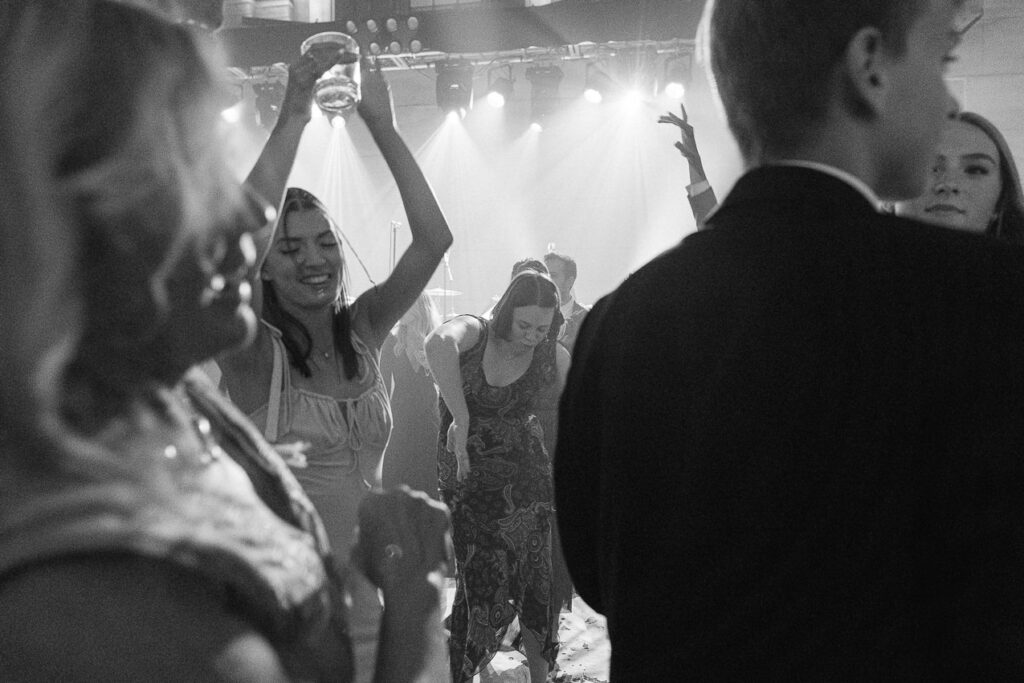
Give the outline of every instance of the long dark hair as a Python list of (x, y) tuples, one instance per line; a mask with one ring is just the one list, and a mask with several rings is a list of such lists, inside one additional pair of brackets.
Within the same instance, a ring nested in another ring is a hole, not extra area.
[(548, 340), (557, 340), (563, 319), (560, 309), (559, 293), (555, 284), (547, 275), (527, 268), (513, 278), (493, 310), (493, 331), (499, 337), (507, 340), (510, 334), (514, 309), (518, 307), (535, 305), (542, 308), (554, 308), (554, 316), (547, 336)]
[(964, 111), (957, 114), (956, 119), (974, 126), (986, 134), (994, 143), (999, 153), (999, 169), (1001, 184), (1001, 192), (996, 204), (996, 215), (987, 228), (986, 233), (999, 239), (1019, 244), (1024, 244), (1024, 193), (1021, 188), (1020, 177), (1009, 146), (1000, 131), (987, 119), (977, 113)]
[[(261, 315), (265, 321), (280, 330), (289, 361), (304, 377), (310, 377), (312, 373), (308, 363), (313, 347), (312, 337), (307, 328), (300, 321), (285, 310), (271, 281), (262, 280), (263, 298)], [(333, 345), (341, 358), (346, 379), (353, 380), (359, 371), (358, 356), (351, 339), (351, 318), (343, 278), (339, 277), (337, 294), (332, 317)], [(293, 212), (310, 210), (319, 212), (325, 217), (341, 248), (340, 230), (321, 201), (309, 192), (300, 188), (293, 187), (287, 189), (277, 228), (283, 230), (288, 215)], [(342, 271), (344, 274), (344, 257), (342, 257)]]

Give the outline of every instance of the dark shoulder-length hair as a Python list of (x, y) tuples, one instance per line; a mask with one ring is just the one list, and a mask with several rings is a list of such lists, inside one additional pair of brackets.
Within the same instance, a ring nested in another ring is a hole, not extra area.
[(995, 215), (985, 232), (999, 239), (1024, 245), (1024, 194), (1022, 190), (1019, 173), (1008, 144), (999, 130), (986, 118), (976, 113), (964, 111), (957, 114), (956, 119), (974, 126), (982, 131), (993, 141), (999, 153), (999, 170), (1002, 189), (996, 205)]
[[(271, 281), (266, 280), (262, 282), (263, 291), (262, 316), (265, 321), (280, 330), (289, 361), (305, 377), (311, 377), (309, 359), (313, 349), (312, 336), (304, 324), (285, 310)], [(351, 318), (343, 277), (339, 277), (332, 320), (334, 348), (341, 357), (345, 376), (349, 381), (355, 378), (359, 369), (358, 356), (351, 339)], [(321, 201), (308, 191), (295, 187), (287, 189), (276, 229), (283, 230), (288, 216), (292, 213), (302, 211), (316, 211), (322, 214), (327, 221), (338, 242), (340, 250), (342, 244), (340, 230)], [(344, 276), (344, 258), (342, 254), (342, 275)], [(272, 248), (273, 239), (268, 247)]]
[(514, 308), (535, 305), (541, 308), (554, 308), (554, 316), (547, 335), (549, 340), (557, 340), (563, 319), (560, 309), (560, 302), (557, 287), (547, 274), (528, 269), (516, 275), (511, 281), (494, 308), (492, 322), (494, 333), (499, 337), (506, 340), (510, 337)]

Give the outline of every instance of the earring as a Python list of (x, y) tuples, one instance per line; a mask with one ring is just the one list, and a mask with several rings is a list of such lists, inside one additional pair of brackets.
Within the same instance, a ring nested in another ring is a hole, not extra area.
[(226, 285), (226, 280), (224, 276), (218, 273), (214, 275), (209, 279), (200, 296), (200, 306), (204, 308), (208, 307), (214, 300), (224, 289)]

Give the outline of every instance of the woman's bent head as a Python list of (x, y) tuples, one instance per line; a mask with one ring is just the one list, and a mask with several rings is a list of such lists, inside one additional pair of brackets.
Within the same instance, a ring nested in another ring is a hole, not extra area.
[[(513, 278), (493, 310), (493, 327), (495, 335), (507, 341), (538, 337), (554, 340), (558, 338), (558, 334), (563, 320), (559, 307), (559, 295), (556, 285), (547, 275), (528, 269), (521, 272)], [(542, 333), (535, 331), (540, 327), (544, 328)]]

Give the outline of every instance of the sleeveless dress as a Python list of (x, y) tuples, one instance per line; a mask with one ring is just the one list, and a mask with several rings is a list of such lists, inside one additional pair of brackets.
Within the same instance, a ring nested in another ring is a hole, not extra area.
[(460, 355), (460, 367), (470, 420), (466, 438), (471, 470), (465, 482), (457, 482), (455, 455), (446, 449), (447, 431), (453, 418), (442, 398), (440, 402), (441, 422), (438, 445), (438, 470), (440, 495), (451, 511), (456, 561), (456, 593), (448, 623), (453, 683), (468, 681), (484, 667), (498, 650), (509, 625), (517, 615), (521, 624), (538, 634), (545, 658), (552, 667), (557, 655), (557, 629), (552, 627), (558, 609), (551, 602), (551, 539), (552, 483), (550, 461), (543, 442), (543, 429), (533, 410), (539, 391), (556, 381), (555, 342), (548, 340), (536, 346), (530, 367), (519, 379), (506, 387), (489, 386), (481, 366), (490, 322), (479, 318), (482, 328), (479, 341)]
[(436, 436), (439, 428), (438, 391), (428, 371), (418, 362), (411, 362), (405, 350), (398, 350), (396, 334), (390, 334), (381, 349), (381, 368), (385, 383), (390, 389), (394, 427), (383, 458), (383, 484), (385, 489), (404, 484), (415, 490), (423, 491), (436, 500), (438, 496), (436, 460), (434, 450)]
[[(187, 399), (170, 399), (177, 405), (187, 405), (212, 423), (221, 448), (213, 458), (196, 461), (168, 455), (157, 439), (139, 439), (126, 446), (138, 468), (121, 476), (118, 469), (83, 463), (70, 475), (54, 471), (41, 474), (4, 469), (5, 498), (0, 505), (0, 587), (5, 577), (72, 557), (127, 554), (156, 560), (195, 573), (223, 601), (224, 609), (249, 623), (271, 643), (289, 674), (297, 680), (326, 681), (350, 680), (351, 668), (340, 583), (333, 573), (323, 530), (312, 508), (276, 453), (263, 442), (237, 409), (218, 396), (215, 388), (195, 385), (193, 377), (186, 380)], [(256, 488), (246, 472), (259, 473)]]
[[(305, 467), (292, 467), (293, 473), (314, 505), (326, 528), (334, 556), (343, 562), (347, 561), (354, 542), (358, 506), (370, 489), (392, 427), (390, 404), (375, 355), (353, 331), (351, 338), (360, 360), (359, 382), (366, 382), (372, 373), (373, 381), (360, 396), (349, 399), (337, 399), (293, 386), (286, 351), (278, 330), (263, 322), (271, 334), (274, 354), (272, 376), (267, 403), (248, 416), (274, 446), (304, 444)], [(348, 586), (352, 601), (348, 624), (356, 663), (356, 682), (371, 682), (375, 665), (381, 608), (376, 589), (358, 571), (348, 571)]]

